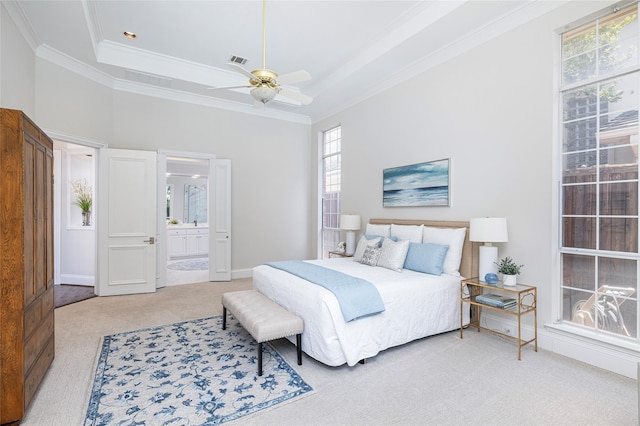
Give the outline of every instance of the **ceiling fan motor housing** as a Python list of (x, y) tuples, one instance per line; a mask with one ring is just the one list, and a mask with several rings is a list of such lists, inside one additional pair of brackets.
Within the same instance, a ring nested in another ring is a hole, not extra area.
[(253, 86), (267, 86), (275, 89), (278, 85), (276, 80), (277, 74), (271, 70), (265, 69), (258, 69), (250, 72), (257, 78), (253, 79), (250, 79), (250, 84)]

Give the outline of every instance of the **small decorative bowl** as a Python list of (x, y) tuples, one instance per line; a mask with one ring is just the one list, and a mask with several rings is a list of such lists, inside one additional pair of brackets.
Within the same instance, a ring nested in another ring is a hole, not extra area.
[(498, 277), (496, 274), (492, 273), (487, 273), (484, 278), (487, 283), (491, 285), (496, 284), (498, 281)]

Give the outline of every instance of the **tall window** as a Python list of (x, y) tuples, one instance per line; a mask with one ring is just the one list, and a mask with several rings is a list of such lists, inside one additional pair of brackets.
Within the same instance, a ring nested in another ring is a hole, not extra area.
[(338, 126), (323, 132), (322, 149), (322, 249), (322, 257), (328, 257), (328, 252), (336, 248), (340, 237), (339, 227), (340, 205), (341, 177), (341, 127)]
[(564, 321), (584, 327), (602, 336), (608, 335), (638, 341), (638, 279), (639, 275), (638, 222), (639, 201), (638, 194), (638, 111), (640, 107), (640, 68), (638, 58), (639, 46), (637, 4), (599, 18), (562, 34), (562, 81), (561, 96), (562, 120), (561, 157), (561, 257), (562, 317)]

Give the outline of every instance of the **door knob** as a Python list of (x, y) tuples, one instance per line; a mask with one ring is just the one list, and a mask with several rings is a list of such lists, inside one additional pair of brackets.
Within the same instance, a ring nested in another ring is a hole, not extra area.
[(145, 240), (142, 242), (147, 242), (151, 244), (154, 244), (155, 242), (155, 237), (149, 237), (149, 240)]

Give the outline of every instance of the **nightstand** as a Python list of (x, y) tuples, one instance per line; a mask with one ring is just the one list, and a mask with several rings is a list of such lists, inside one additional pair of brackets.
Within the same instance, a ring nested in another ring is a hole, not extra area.
[[(510, 339), (516, 340), (518, 345), (518, 360), (521, 360), (521, 351), (522, 347), (530, 343), (534, 343), (535, 350), (537, 353), (537, 287), (520, 284), (514, 286), (504, 286), (501, 280), (495, 285), (489, 284), (477, 278), (461, 280), (460, 287), (461, 323), (460, 334), (461, 340), (463, 337), (463, 309), (465, 302), (471, 306), (472, 311), (470, 327), (476, 327), (479, 333), (480, 328)], [(508, 334), (481, 326), (481, 314), (484, 309), (494, 310), (517, 317), (517, 338)], [(478, 296), (491, 293), (515, 299), (515, 305), (505, 308), (484, 303), (477, 300)], [(528, 340), (522, 340), (521, 320), (523, 316), (530, 313), (533, 314), (533, 326), (534, 334), (532, 339)], [(466, 286), (469, 292), (464, 291)]]
[(329, 258), (336, 257), (353, 257), (353, 254), (346, 254), (345, 252), (337, 251), (329, 251)]

